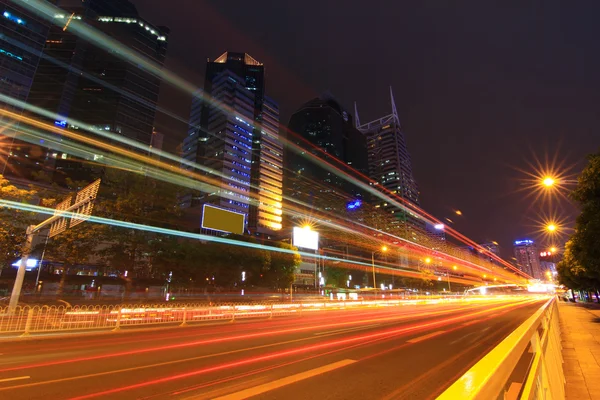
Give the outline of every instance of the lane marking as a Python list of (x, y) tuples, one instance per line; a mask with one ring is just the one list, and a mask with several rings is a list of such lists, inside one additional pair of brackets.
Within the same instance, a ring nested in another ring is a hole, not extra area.
[[(307, 327), (286, 329), (281, 329), (276, 331), (258, 332), (242, 336), (229, 336), (219, 339), (209, 339), (157, 348), (145, 348), (121, 353), (91, 356), (84, 359), (75, 359), (44, 362), (32, 365), (19, 366), (7, 368), (0, 368), (0, 372), (4, 372), (63, 364), (111, 358), (122, 357), (135, 354), (142, 354), (179, 348), (192, 347), (210, 343), (225, 343), (241, 339), (258, 338), (275, 334), (283, 335), (287, 333), (303, 332), (309, 330), (316, 330), (320, 327), (311, 325)], [(379, 318), (374, 318), (367, 320), (349, 321), (351, 322), (341, 323), (341, 325), (354, 325), (362, 323), (388, 321), (394, 321), (409, 320), (428, 317), (432, 317), (444, 314), (465, 311), (462, 306), (448, 310), (443, 310), (411, 313)], [(467, 305), (466, 311), (475, 310), (487, 305)], [(327, 324), (332, 327), (340, 325), (340, 324)]]
[(293, 375), (264, 384), (213, 399), (214, 400), (242, 400), (268, 392), (284, 386), (314, 377), (351, 364), (356, 363), (356, 360), (346, 359), (340, 361), (300, 373)]
[[(34, 387), (44, 385), (102, 376), (152, 368), (181, 363), (202, 359), (210, 358), (270, 347), (309, 340), (313, 339), (314, 337), (303, 338), (251, 347), (224, 352), (210, 354), (183, 359), (175, 360), (120, 369), (100, 372), (83, 375), (67, 377), (25, 384), (17, 385), (6, 387), (0, 387), (0, 391), (29, 387)], [(431, 316), (447, 312), (445, 311), (424, 313), (410, 316), (417, 317)], [(406, 315), (404, 318), (392, 317), (377, 319), (371, 320), (373, 321), (411, 319)], [(420, 327), (425, 327), (434, 324), (438, 324), (445, 320), (436, 320), (427, 324), (417, 325)], [(477, 311), (471, 314), (466, 314), (472, 316), (486, 312), (485, 311)], [(513, 308), (513, 304), (499, 306), (499, 308), (509, 307)], [(467, 307), (467, 312), (472, 311), (472, 308), (476, 309), (481, 307)], [(515, 304), (528, 303), (532, 301), (518, 302)], [(461, 318), (460, 313), (458, 316), (449, 319)], [(459, 311), (457, 309), (452, 311)]]
[(442, 330), (440, 331), (432, 332), (432, 333), (421, 336), (407, 341), (407, 343), (415, 343), (426, 340), (433, 337), (440, 335), (446, 332), (447, 331)]
[(342, 329), (330, 331), (320, 332), (314, 333), (314, 336), (325, 335), (341, 333), (346, 332), (356, 331), (366, 329), (373, 327), (379, 326), (382, 324), (373, 324), (369, 325), (363, 326), (358, 327)]
[(240, 349), (224, 352), (205, 355), (183, 359), (175, 360), (152, 364), (148, 364), (139, 366), (88, 374), (55, 379), (7, 387), (0, 387), (0, 391), (12, 389), (38, 386), (47, 384), (51, 384), (82, 379), (86, 379), (96, 377), (140, 370), (159, 367), (192, 361), (216, 357), (238, 353), (261, 349), (271, 347), (293, 343), (314, 339), (313, 337), (307, 337), (305, 338), (297, 339)]
[(467, 326), (472, 325), (481, 321), (477, 319), (472, 321), (471, 321), (463, 323), (463, 324), (460, 325), (462, 326)]
[(19, 380), (30, 379), (30, 376), (20, 376), (22, 377), (17, 377), (2, 379), (0, 379), (0, 383), (2, 382), (6, 382)]

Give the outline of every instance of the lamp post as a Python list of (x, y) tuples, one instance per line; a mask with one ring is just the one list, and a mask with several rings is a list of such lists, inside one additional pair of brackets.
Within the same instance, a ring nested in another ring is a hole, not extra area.
[(376, 253), (380, 252), (384, 253), (389, 249), (385, 246), (382, 246), (380, 250), (381, 251), (373, 251), (372, 254), (372, 266), (373, 284), (375, 292), (376, 293), (377, 288), (376, 283), (375, 264), (374, 258), (375, 254)]

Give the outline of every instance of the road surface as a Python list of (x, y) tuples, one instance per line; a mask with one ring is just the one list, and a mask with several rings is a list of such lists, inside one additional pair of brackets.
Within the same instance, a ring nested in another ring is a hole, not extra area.
[(309, 312), (296, 316), (257, 320), (215, 323), (183, 327), (76, 335), (2, 342), (0, 350), (0, 399), (246, 399), (433, 399), (543, 304), (543, 300), (524, 299), (495, 301), (417, 305)]

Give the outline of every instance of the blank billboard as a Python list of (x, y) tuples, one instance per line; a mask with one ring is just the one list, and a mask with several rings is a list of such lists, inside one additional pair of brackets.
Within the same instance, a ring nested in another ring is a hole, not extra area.
[(245, 223), (245, 214), (234, 212), (216, 207), (211, 205), (206, 204), (203, 206), (202, 221), (202, 228), (242, 235), (244, 233)]
[(293, 227), (293, 244), (295, 247), (314, 250), (318, 250), (319, 233), (308, 228)]

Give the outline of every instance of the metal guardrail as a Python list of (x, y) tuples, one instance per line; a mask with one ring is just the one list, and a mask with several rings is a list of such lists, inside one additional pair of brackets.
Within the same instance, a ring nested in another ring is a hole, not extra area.
[[(476, 399), (486, 400), (493, 399), (544, 399), (565, 400), (565, 381), (562, 362), (560, 331), (556, 298), (551, 298), (533, 315), (523, 323), (439, 396), (437, 400)], [(515, 373), (519, 364), (527, 363), (526, 374), (520, 376)]]
[[(109, 330), (118, 330), (122, 327), (156, 325), (186, 325), (194, 322), (245, 319), (252, 318), (269, 318), (301, 314), (306, 312), (374, 306), (378, 307), (456, 301), (456, 299), (393, 300), (328, 301), (293, 303), (212, 304), (190, 303), (143, 305), (137, 304), (133, 305), (59, 306), (19, 306), (11, 313), (8, 307), (0, 309), (0, 334), (20, 334), (26, 336), (33, 333), (102, 329)], [(464, 302), (471, 299), (459, 299)]]
[(390, 307), (417, 304), (435, 304), (453, 302), (467, 302), (486, 300), (498, 300), (498, 297), (429, 297), (421, 299), (386, 299), (335, 301), (325, 300), (321, 301), (286, 303), (224, 303), (220, 304), (196, 303), (176, 303), (116, 305), (80, 305), (76, 306), (58, 305), (25, 305), (19, 306), (11, 313), (8, 307), (0, 308), (0, 334), (28, 336), (33, 333), (56, 333), (80, 330), (118, 330), (123, 327), (148, 326), (152, 325), (175, 326), (185, 326), (191, 323), (207, 321), (233, 321), (237, 319), (262, 318), (296, 315), (308, 312), (366, 307)]

